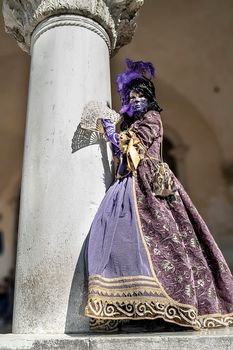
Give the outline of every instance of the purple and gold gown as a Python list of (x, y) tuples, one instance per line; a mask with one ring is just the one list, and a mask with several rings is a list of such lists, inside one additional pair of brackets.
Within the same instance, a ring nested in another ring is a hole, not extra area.
[(86, 265), (88, 276), (88, 300), (85, 311), (85, 315), (97, 320), (133, 320), (162, 318), (166, 321), (197, 329), (223, 326), (227, 326), (233, 323), (233, 278), (225, 260), (210, 232), (185, 190), (172, 172), (172, 177), (176, 187), (176, 196), (171, 200), (153, 195), (152, 184), (155, 165), (160, 156), (160, 146), (163, 132), (159, 113), (154, 111), (148, 111), (141, 120), (137, 120), (130, 128), (147, 151), (148, 157), (140, 161), (136, 171), (116, 180), (108, 190), (94, 218), (88, 237), (86, 249)]

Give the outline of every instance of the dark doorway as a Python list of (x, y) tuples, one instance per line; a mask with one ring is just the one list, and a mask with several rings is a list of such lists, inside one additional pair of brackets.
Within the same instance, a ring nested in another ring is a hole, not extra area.
[(180, 177), (179, 176), (177, 168), (177, 163), (173, 152), (175, 148), (172, 142), (165, 136), (163, 139), (163, 158), (165, 162), (167, 162), (170, 168), (176, 176), (176, 177)]

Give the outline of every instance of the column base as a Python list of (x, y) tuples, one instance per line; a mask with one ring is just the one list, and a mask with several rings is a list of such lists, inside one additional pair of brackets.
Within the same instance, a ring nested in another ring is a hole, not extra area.
[(110, 349), (119, 350), (145, 350), (158, 350), (162, 349), (171, 350), (190, 350), (194, 349), (217, 350), (227, 350), (233, 349), (233, 327), (229, 328), (225, 328), (199, 331), (187, 331), (187, 330), (175, 332), (138, 333), (120, 334), (52, 334), (26, 334), (8, 334), (0, 335), (0, 350), (44, 350), (46, 349), (53, 350), (112, 350)]

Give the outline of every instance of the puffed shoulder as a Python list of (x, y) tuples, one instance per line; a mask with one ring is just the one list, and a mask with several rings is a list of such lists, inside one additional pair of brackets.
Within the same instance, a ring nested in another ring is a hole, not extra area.
[(142, 122), (147, 122), (151, 123), (156, 124), (161, 122), (161, 117), (159, 112), (152, 110), (151, 110), (146, 113), (141, 121)]
[(130, 128), (136, 135), (140, 140), (143, 145), (148, 148), (155, 140), (156, 139), (162, 136), (163, 131), (162, 127), (161, 118), (159, 112), (151, 110), (146, 113), (142, 119), (135, 122)]
[(133, 128), (135, 131), (142, 128), (143, 126), (151, 129), (156, 136), (156, 134), (160, 134), (161, 131), (162, 133), (162, 123), (160, 113), (156, 111), (152, 110), (149, 110), (143, 117), (143, 118), (137, 121), (133, 124)]

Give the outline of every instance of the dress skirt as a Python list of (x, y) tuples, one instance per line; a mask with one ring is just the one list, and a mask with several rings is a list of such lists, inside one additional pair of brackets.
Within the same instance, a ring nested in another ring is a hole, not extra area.
[(92, 319), (103, 320), (133, 320), (162, 318), (166, 321), (198, 330), (204, 328), (227, 326), (233, 323), (233, 278), (222, 254), (203, 220), (185, 190), (173, 173), (172, 175), (176, 188), (175, 196), (163, 198), (154, 195), (151, 186), (151, 178), (154, 165), (152, 160), (142, 162), (138, 168), (135, 177), (131, 174), (114, 182), (107, 192), (94, 218), (88, 237), (85, 256), (88, 279), (88, 300), (84, 314)]

